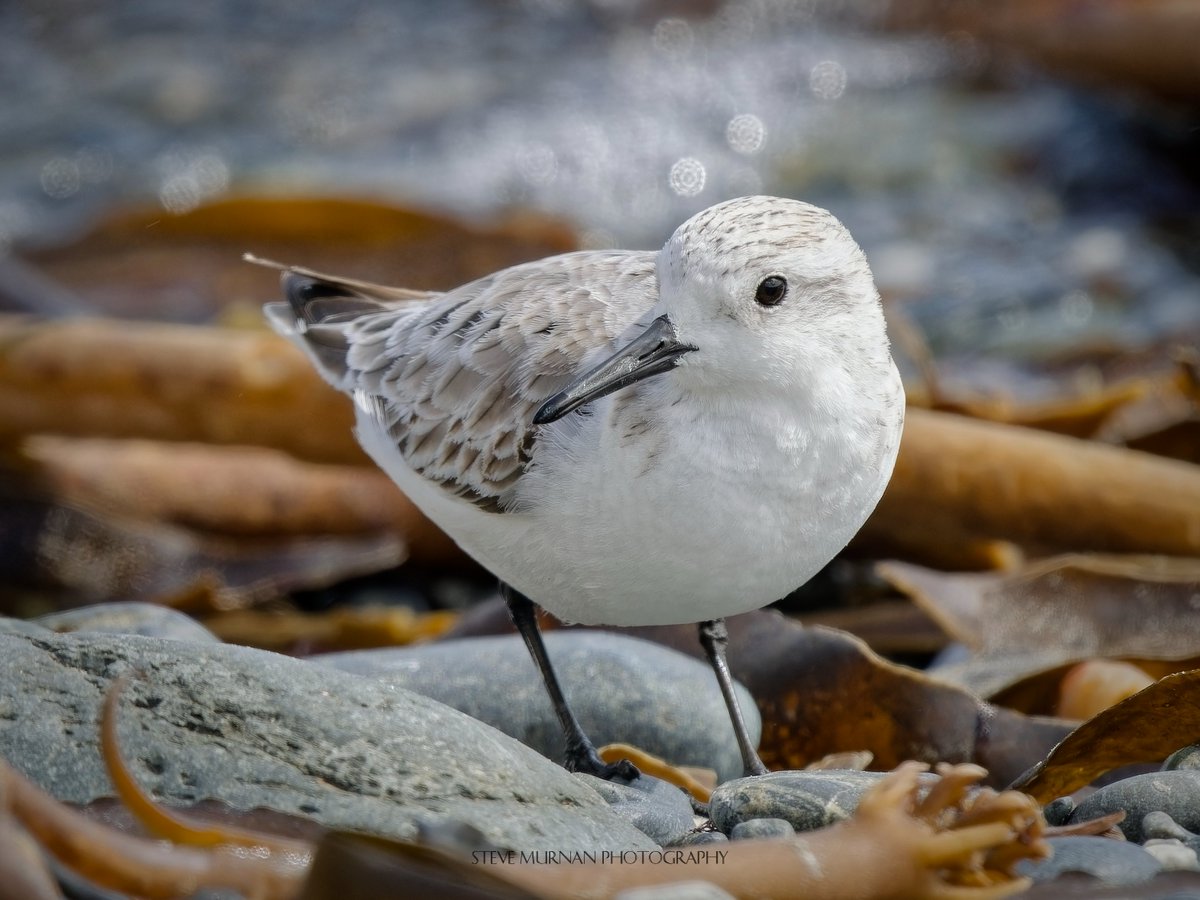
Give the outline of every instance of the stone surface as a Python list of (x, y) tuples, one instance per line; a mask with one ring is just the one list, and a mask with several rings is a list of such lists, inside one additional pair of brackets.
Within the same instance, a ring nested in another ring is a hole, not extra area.
[(1015, 868), (1018, 874), (1030, 877), (1036, 882), (1049, 881), (1068, 873), (1085, 873), (1109, 885), (1134, 885), (1147, 881), (1162, 871), (1162, 867), (1153, 856), (1138, 845), (1108, 838), (1085, 836), (1072, 836), (1047, 839), (1053, 850), (1053, 857), (1042, 860), (1022, 860)]
[(408, 839), (416, 834), (416, 822), (457, 821), (477, 827), (494, 846), (516, 849), (654, 849), (654, 843), (618, 816), (585, 783), (509, 737), (442, 704), (385, 683), (251, 648), (120, 635), (20, 635), (0, 633), (0, 754), (60, 799), (77, 804), (112, 795), (98, 752), (97, 715), (104, 691), (118, 674), (138, 671), (121, 700), (119, 726), (123, 755), (138, 781), (160, 798), (179, 805), (211, 798), (239, 808), (267, 807), (316, 820), (326, 826)]
[(698, 832), (690, 832), (672, 846), (679, 847), (683, 847), (702, 846), (710, 844), (723, 844), (729, 842), (729, 837), (721, 832), (715, 831), (702, 831)]
[(796, 831), (806, 831), (824, 827), (849, 818), (857, 806), (862, 794), (879, 782), (886, 773), (831, 769), (815, 771), (786, 771), (733, 780), (718, 786), (710, 800), (710, 815), (717, 829), (728, 834), (738, 824), (752, 819), (773, 818), (786, 820)]
[(37, 624), (57, 633), (105, 633), (128, 634), (188, 641), (217, 642), (218, 638), (200, 623), (183, 613), (157, 604), (140, 602), (116, 602), (91, 605), (44, 615), (33, 620)]
[(736, 840), (771, 838), (782, 838), (794, 836), (795, 830), (787, 820), (779, 818), (755, 818), (740, 822), (732, 828), (730, 835), (731, 839)]
[(687, 794), (678, 787), (660, 779), (643, 775), (629, 784), (604, 781), (589, 775), (576, 775), (583, 780), (608, 802), (611, 810), (659, 844), (669, 845), (681, 840), (694, 826), (695, 817)]
[[(715, 768), (721, 781), (742, 775), (743, 767), (730, 722), (713, 673), (706, 664), (658, 644), (613, 633), (593, 631), (559, 631), (546, 634), (547, 650), (580, 723), (598, 747), (615, 741), (633, 744), (678, 765)], [(538, 673), (521, 639), (515, 635), (463, 639), (409, 647), (358, 651), (315, 656), (312, 660), (347, 671), (384, 678), (390, 683), (433, 698), (493, 725), (557, 761), (563, 759), (564, 745), (560, 729)], [(753, 741), (759, 738), (761, 723), (751, 695), (739, 686), (739, 699)]]
[(734, 896), (715, 884), (703, 881), (681, 881), (670, 884), (637, 888), (624, 891), (619, 895), (619, 900), (735, 900)]
[(1128, 814), (1118, 826), (1130, 841), (1140, 843), (1144, 838), (1142, 827), (1143, 819), (1151, 812), (1164, 812), (1180, 826), (1192, 832), (1200, 831), (1200, 771), (1193, 769), (1179, 769), (1136, 775), (1103, 787), (1079, 803), (1069, 821), (1075, 823), (1085, 821), (1123, 809)]
[(1163, 871), (1200, 871), (1200, 863), (1196, 851), (1178, 839), (1149, 839), (1142, 845), (1144, 850), (1152, 855), (1159, 863)]

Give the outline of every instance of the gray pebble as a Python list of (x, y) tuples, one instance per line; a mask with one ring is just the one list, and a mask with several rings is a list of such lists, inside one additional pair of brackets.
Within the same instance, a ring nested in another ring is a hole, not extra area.
[(1200, 864), (1196, 851), (1177, 839), (1156, 839), (1148, 839), (1141, 847), (1158, 861), (1164, 871), (1200, 871)]
[[(545, 635), (547, 648), (568, 698), (585, 731), (597, 746), (617, 742), (630, 743), (675, 764), (714, 768), (721, 780), (741, 776), (743, 768), (729, 718), (711, 669), (706, 664), (661, 645), (618, 634), (595, 631), (556, 631)], [(562, 732), (539, 675), (521, 639), (515, 635), (454, 640), (410, 647), (355, 651), (314, 656), (310, 660), (357, 674), (371, 676), (432, 698), (490, 724), (558, 762), (565, 756)], [(759, 738), (761, 723), (753, 697), (738, 685), (740, 703), (753, 741)]]
[(1200, 769), (1200, 744), (1194, 744), (1183, 748), (1168, 756), (1161, 766), (1162, 770), (1193, 770)]
[(797, 832), (819, 829), (851, 817), (863, 794), (885, 777), (886, 773), (851, 770), (819, 770), (815, 771), (785, 771), (738, 779), (719, 785), (710, 800), (709, 813), (718, 830), (729, 834), (739, 823), (752, 819), (773, 818), (786, 820)]
[(725, 834), (715, 831), (695, 831), (684, 835), (682, 839), (671, 846), (677, 847), (686, 847), (701, 846), (711, 844), (720, 844), (729, 842), (729, 837)]
[(604, 781), (587, 774), (577, 774), (576, 777), (583, 780), (608, 802), (611, 810), (659, 844), (666, 846), (681, 840), (694, 826), (694, 816), (689, 796), (678, 787), (660, 779), (643, 775), (629, 784)]
[(1200, 830), (1200, 772), (1189, 768), (1136, 775), (1103, 787), (1079, 803), (1069, 821), (1082, 822), (1120, 810), (1127, 812), (1126, 818), (1118, 826), (1130, 842), (1139, 843), (1143, 840), (1142, 821), (1148, 813), (1157, 811), (1166, 812), (1177, 824), (1190, 831)]
[(681, 881), (675, 883), (631, 889), (617, 894), (614, 900), (735, 900), (734, 896), (712, 883), (704, 881)]
[(1022, 860), (1015, 867), (1017, 874), (1031, 878), (1036, 882), (1050, 881), (1068, 873), (1081, 873), (1089, 875), (1109, 885), (1128, 885), (1139, 884), (1156, 876), (1163, 869), (1158, 860), (1138, 845), (1108, 838), (1088, 836), (1071, 836), (1047, 839), (1053, 850), (1053, 857), (1042, 860)]
[(767, 838), (781, 838), (795, 836), (795, 830), (788, 821), (780, 818), (756, 818), (743, 821), (734, 826), (730, 833), (731, 839), (736, 840)]

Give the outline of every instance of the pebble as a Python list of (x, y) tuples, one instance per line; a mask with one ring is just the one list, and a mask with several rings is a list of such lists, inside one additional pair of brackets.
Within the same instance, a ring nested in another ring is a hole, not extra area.
[(16, 634), (6, 630), (0, 638), (0, 755), (63, 801), (81, 805), (113, 794), (99, 755), (97, 719), (103, 692), (120, 673), (143, 672), (127, 686), (118, 717), (122, 754), (140, 783), (160, 799), (182, 806), (211, 798), (241, 809), (264, 807), (314, 820), (326, 826), (406, 840), (416, 837), (417, 822), (456, 821), (477, 828), (491, 845), (511, 849), (653, 849), (658, 845), (614, 812), (587, 784), (508, 736), (439, 703), (388, 684), (268, 652), (225, 644), (106, 634)]
[[(676, 765), (700, 766), (717, 770), (719, 781), (742, 776), (743, 766), (726, 709), (711, 669), (703, 662), (661, 645), (611, 632), (570, 630), (545, 634), (547, 648), (571, 705), (588, 735), (599, 746), (616, 742), (633, 744)], [(380, 678), (393, 685), (424, 694), (502, 730), (557, 762), (564, 757), (562, 732), (539, 676), (520, 637), (513, 635), (461, 639), (414, 646), (324, 654), (310, 660), (348, 672)], [(738, 685), (739, 700), (753, 741), (759, 738), (762, 724), (752, 696)]]
[(736, 840), (770, 838), (783, 838), (795, 836), (795, 830), (787, 820), (780, 818), (755, 818), (740, 822), (731, 829), (730, 838)]
[(1141, 846), (1156, 859), (1164, 871), (1200, 871), (1200, 861), (1195, 850), (1178, 839), (1160, 839), (1156, 838), (1148, 840)]
[(733, 780), (717, 786), (710, 801), (709, 812), (717, 830), (729, 834), (738, 824), (755, 819), (783, 819), (799, 832), (821, 828), (849, 818), (864, 793), (879, 782), (886, 773), (831, 769), (814, 771), (786, 771)]
[(1200, 771), (1192, 769), (1176, 769), (1135, 775), (1102, 787), (1079, 803), (1069, 820), (1072, 824), (1082, 822), (1120, 810), (1127, 812), (1126, 818), (1118, 826), (1129, 841), (1140, 843), (1143, 839), (1142, 823), (1147, 814), (1153, 812), (1164, 812), (1182, 827), (1190, 831), (1200, 831)]
[(586, 774), (578, 774), (577, 778), (582, 779), (609, 803), (609, 808), (660, 845), (669, 846), (683, 839), (694, 827), (695, 818), (689, 796), (678, 787), (660, 779), (644, 775), (628, 784), (605, 781)]
[(1109, 885), (1130, 885), (1139, 884), (1155, 877), (1163, 869), (1158, 860), (1140, 846), (1108, 838), (1089, 836), (1070, 836), (1047, 839), (1054, 852), (1051, 858), (1040, 860), (1022, 860), (1014, 867), (1017, 873), (1031, 878), (1036, 882), (1050, 881), (1068, 873), (1081, 873), (1089, 875)]

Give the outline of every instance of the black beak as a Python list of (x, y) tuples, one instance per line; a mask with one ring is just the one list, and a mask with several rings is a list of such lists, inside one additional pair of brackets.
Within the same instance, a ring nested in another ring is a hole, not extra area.
[(677, 364), (681, 356), (698, 348), (678, 341), (674, 326), (667, 316), (663, 315), (654, 320), (644, 332), (622, 349), (544, 402), (533, 417), (533, 423), (539, 425), (554, 422), (583, 405), (646, 378), (667, 372)]

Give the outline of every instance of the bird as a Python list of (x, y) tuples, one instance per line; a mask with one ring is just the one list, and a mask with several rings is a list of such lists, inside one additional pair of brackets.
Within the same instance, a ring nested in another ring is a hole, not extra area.
[(726, 660), (726, 617), (767, 606), (805, 583), (848, 543), (878, 502), (893, 470), (904, 421), (904, 390), (890, 351), (881, 302), (865, 255), (840, 220), (822, 208), (794, 199), (753, 195), (717, 203), (684, 221), (659, 250), (581, 250), (518, 264), (442, 293), (387, 287), (248, 257), (280, 269), (283, 299), (263, 306), (269, 324), (303, 351), (327, 382), (354, 399), (356, 437), (369, 456), (425, 514), (498, 579), (508, 610), (542, 676), (564, 735), (566, 768), (620, 781), (639, 775), (629, 762), (604, 763), (567, 702), (537, 627), (536, 605), (571, 624), (626, 626), (693, 623), (724, 698), (747, 775), (767, 772), (744, 725)]

